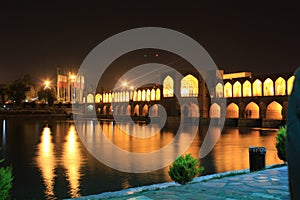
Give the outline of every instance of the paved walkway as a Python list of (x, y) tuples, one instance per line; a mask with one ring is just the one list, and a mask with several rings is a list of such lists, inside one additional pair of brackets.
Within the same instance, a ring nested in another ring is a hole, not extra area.
[(117, 192), (106, 193), (79, 198), (80, 199), (103, 199), (126, 200), (157, 200), (164, 199), (162, 200), (186, 199), (197, 200), (201, 199), (208, 200), (244, 200), (248, 199), (251, 200), (282, 199), (286, 200), (290, 199), (288, 184), (287, 166), (278, 167), (255, 172), (230, 176), (229, 173), (224, 173), (216, 175), (199, 177), (194, 180), (194, 182), (185, 185), (181, 185), (173, 183), (158, 184), (156, 188), (153, 186), (147, 186), (139, 188), (135, 188), (124, 190)]

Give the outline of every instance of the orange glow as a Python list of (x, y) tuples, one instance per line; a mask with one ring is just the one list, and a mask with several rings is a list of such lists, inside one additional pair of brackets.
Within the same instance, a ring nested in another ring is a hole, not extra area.
[(224, 86), (224, 97), (228, 98), (226, 97), (232, 97), (232, 86), (228, 81)]
[(166, 97), (173, 97), (174, 95), (174, 80), (169, 76), (168, 76), (164, 79), (163, 84), (163, 96)]
[(278, 102), (274, 101), (268, 105), (266, 111), (266, 118), (269, 119), (276, 119), (281, 120), (282, 118), (282, 107)]
[(79, 192), (81, 172), (80, 174), (80, 166), (82, 165), (83, 159), (82, 161), (82, 156), (79, 148), (79, 144), (77, 134), (74, 125), (72, 125), (69, 129), (69, 130), (66, 137), (66, 142), (64, 143), (63, 150), (62, 160), (64, 168), (66, 169), (66, 176), (68, 183), (69, 181), (70, 192), (70, 196), (73, 198), (81, 196), (80, 192)]
[(251, 114), (249, 114), (248, 118), (258, 119), (259, 117), (259, 107), (256, 103), (252, 102), (251, 102), (246, 106), (245, 111), (250, 111)]
[(234, 103), (232, 103), (227, 106), (226, 114), (226, 118), (238, 118), (239, 116), (239, 110), (238, 106)]
[(210, 110), (210, 114), (209, 112), (210, 118), (220, 118), (221, 114), (220, 113), (221, 109), (219, 105), (215, 103), (211, 105)]
[(38, 145), (37, 150), (37, 156), (36, 161), (41, 173), (45, 187), (45, 196), (53, 196), (54, 198), (54, 191), (55, 171), (56, 165), (57, 165), (55, 161), (56, 160), (54, 152), (54, 145), (52, 141), (51, 131), (49, 127), (44, 127), (41, 137), (41, 143)]
[(264, 82), (263, 86), (264, 92), (263, 91), (264, 96), (273, 96), (274, 94), (274, 90), (273, 81), (269, 78), (267, 78)]

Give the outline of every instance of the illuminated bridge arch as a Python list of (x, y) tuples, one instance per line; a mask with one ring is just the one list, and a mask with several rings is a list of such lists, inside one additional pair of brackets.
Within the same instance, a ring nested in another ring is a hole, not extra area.
[(282, 108), (283, 108), (278, 102), (274, 101), (272, 102), (267, 106), (266, 113), (266, 118), (269, 119), (277, 119), (281, 120), (282, 118)]
[(248, 117), (246, 118), (258, 119), (259, 117), (259, 107), (256, 103), (252, 102), (251, 102), (248, 104), (247, 105), (244, 112), (244, 116)]
[(258, 79), (256, 79), (253, 83), (253, 88), (252, 86), (253, 90), (253, 96), (262, 96), (262, 82)]
[(232, 97), (232, 87), (231, 83), (227, 82), (224, 86), (224, 97)]
[(243, 84), (243, 97), (251, 97), (252, 95), (252, 90), (250, 81), (246, 80)]
[(233, 97), (241, 97), (242, 95), (241, 93), (242, 89), (241, 91), (242, 87), (241, 89), (241, 83), (238, 81), (236, 81), (233, 85)]
[(174, 95), (174, 81), (172, 77), (168, 75), (164, 80), (163, 83), (163, 96), (166, 97), (173, 97)]
[(294, 81), (295, 77), (296, 76), (292, 76), (288, 79), (287, 84), (287, 89), (288, 95), (290, 95), (292, 91)]
[(281, 77), (280, 77), (276, 79), (275, 84), (275, 95), (286, 95), (286, 81)]
[(181, 80), (181, 96), (184, 97), (198, 97), (198, 80), (192, 75), (190, 74), (186, 76)]
[(238, 105), (235, 104), (235, 103), (231, 103), (227, 106), (226, 111), (226, 118), (239, 118), (239, 109)]
[(274, 94), (274, 88), (273, 81), (269, 78), (268, 78), (264, 81), (263, 86), (263, 95), (266, 96), (273, 96)]
[(221, 116), (221, 109), (220, 105), (216, 104), (218, 103), (213, 103), (210, 108), (210, 110), (209, 114), (210, 118), (220, 118)]
[(216, 97), (219, 98), (223, 97), (223, 85), (220, 83), (219, 82), (216, 86)]

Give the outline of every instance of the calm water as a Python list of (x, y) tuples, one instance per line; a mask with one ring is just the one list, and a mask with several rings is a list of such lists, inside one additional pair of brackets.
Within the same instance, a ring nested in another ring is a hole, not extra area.
[[(135, 186), (146, 185), (167, 181), (171, 181), (167, 174), (168, 168), (166, 168), (149, 173), (141, 173), (135, 174), (120, 172), (104, 165), (94, 158), (83, 146), (77, 134), (73, 121), (64, 120), (60, 121), (53, 120), (29, 119), (16, 118), (14, 119), (0, 120), (0, 144), (1, 148), (0, 157), (6, 159), (4, 163), (12, 165), (13, 169), (14, 180), (12, 194), (12, 199), (59, 199), (99, 193), (107, 191), (113, 191)], [(282, 163), (278, 158), (275, 143), (276, 130), (266, 130), (245, 128), (243, 129), (225, 127), (217, 143), (211, 152), (204, 158), (200, 160), (200, 164), (206, 168), (203, 174), (209, 174), (233, 170), (249, 168), (249, 163), (248, 146), (263, 146), (267, 148), (266, 161), (267, 165)], [(106, 136), (115, 144), (123, 149), (135, 152), (143, 152), (154, 151), (170, 143), (174, 137), (177, 130), (177, 125), (168, 124), (161, 132), (147, 139), (136, 139), (126, 136), (111, 123), (107, 122), (100, 125), (94, 121), (90, 121), (82, 124), (88, 133), (87, 138), (92, 137), (92, 130), (100, 127), (107, 132)], [(207, 127), (201, 127), (187, 152), (197, 158)], [(182, 144), (180, 142), (175, 144), (169, 153), (174, 154), (179, 150)], [(125, 128), (131, 128), (124, 124)], [(183, 135), (182, 141), (186, 140)], [(189, 128), (188, 125), (186, 131), (188, 132)]]

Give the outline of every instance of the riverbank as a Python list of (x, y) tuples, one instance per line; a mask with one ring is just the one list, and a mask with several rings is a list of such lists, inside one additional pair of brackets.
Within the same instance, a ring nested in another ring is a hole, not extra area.
[(82, 200), (110, 199), (119, 200), (140, 200), (163, 199), (203, 199), (207, 200), (212, 199), (214, 200), (219, 199), (231, 199), (240, 200), (248, 199), (252, 200), (257, 199), (279, 199), (286, 200), (290, 199), (290, 192), (289, 194), (287, 165), (276, 165), (272, 166), (269, 166), (264, 170), (249, 173), (249, 169), (243, 170), (233, 171), (217, 174), (202, 176), (195, 178), (192, 182), (185, 185), (182, 185), (171, 182), (122, 190), (114, 192), (107, 192), (96, 195), (92, 195), (78, 198), (75, 199)]

